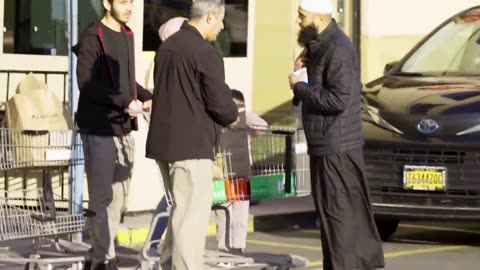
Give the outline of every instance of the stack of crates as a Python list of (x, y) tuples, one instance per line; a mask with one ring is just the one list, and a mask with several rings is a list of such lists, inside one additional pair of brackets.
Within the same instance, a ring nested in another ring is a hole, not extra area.
[(231, 179), (214, 179), (213, 184), (214, 182), (214, 189), (213, 204), (219, 204), (231, 201), (235, 201), (248, 200), (250, 199), (250, 191), (249, 180), (246, 178), (235, 178)]
[(261, 175), (252, 176), (250, 180), (251, 194), (251, 200), (255, 201), (279, 198), (290, 197), (295, 195), (294, 176), (292, 172), (290, 179), (291, 184), (291, 188), (290, 192), (285, 191), (285, 187), (286, 177), (285, 173), (277, 173), (279, 174)]
[(223, 151), (216, 154), (216, 159), (214, 163), (213, 195), (213, 204), (219, 204), (231, 201), (250, 200), (250, 188), (248, 178), (242, 177), (236, 177), (232, 170), (231, 160), (234, 153), (227, 152)]
[(221, 179), (214, 179), (213, 184), (213, 190), (214, 188), (213, 195), (213, 204), (219, 204), (227, 202), (227, 197), (225, 181), (227, 180)]

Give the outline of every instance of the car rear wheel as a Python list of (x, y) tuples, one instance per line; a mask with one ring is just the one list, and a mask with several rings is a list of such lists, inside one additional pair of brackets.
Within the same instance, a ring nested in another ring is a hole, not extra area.
[(375, 219), (378, 231), (382, 240), (385, 241), (389, 239), (395, 232), (399, 224), (399, 220), (391, 219)]

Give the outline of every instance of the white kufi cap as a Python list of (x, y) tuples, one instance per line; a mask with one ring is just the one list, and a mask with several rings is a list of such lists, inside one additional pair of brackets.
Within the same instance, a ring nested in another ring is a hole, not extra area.
[(331, 14), (333, 13), (333, 9), (332, 0), (301, 0), (300, 4), (300, 8), (306, 11), (319, 14)]

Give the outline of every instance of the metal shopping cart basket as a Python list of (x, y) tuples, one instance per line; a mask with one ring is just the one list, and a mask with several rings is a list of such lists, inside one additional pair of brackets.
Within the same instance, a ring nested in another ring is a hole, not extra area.
[(298, 197), (310, 195), (311, 191), (309, 160), (304, 132), (303, 130), (298, 130), (280, 127), (263, 128), (259, 127), (255, 130), (261, 136), (257, 136), (252, 139), (250, 149), (252, 160), (252, 167), (253, 175), (250, 179), (251, 200), (263, 200), (290, 197)]
[[(224, 210), (226, 214), (226, 241), (227, 249), (229, 248), (230, 218), (228, 210), (220, 204), (228, 202), (256, 199), (257, 200), (297, 196), (304, 196), (310, 194), (309, 162), (306, 150), (304, 132), (300, 130), (276, 127), (256, 127), (253, 131), (256, 135), (250, 140), (248, 152), (249, 151), (252, 167), (253, 176), (249, 178), (237, 177), (232, 170), (232, 158), (236, 154), (224, 149), (217, 151), (214, 169), (213, 190), (213, 201), (212, 210)], [(217, 265), (222, 263), (222, 269), (226, 268), (225, 264), (229, 265), (229, 269), (287, 269), (306, 266), (308, 260), (302, 257), (294, 255), (280, 255), (247, 253), (244, 257), (221, 252), (206, 250), (204, 260), (206, 269), (217, 269)], [(150, 249), (152, 243), (160, 243), (160, 239), (150, 241), (155, 227), (160, 219), (168, 217), (169, 210), (154, 216), (151, 228), (141, 254), (140, 261), (142, 270), (158, 269), (159, 254), (151, 254)], [(165, 196), (170, 207), (173, 203), (171, 195), (166, 191)]]
[(53, 193), (50, 173), (50, 169), (80, 164), (84, 160), (75, 149), (80, 146), (80, 140), (78, 134), (74, 131), (25, 131), (0, 128), (0, 171), (19, 169), (43, 169), (42, 187), (0, 191), (0, 243), (12, 246), (14, 242), (23, 239), (33, 239), (33, 253), (27, 258), (21, 258), (5, 255), (0, 257), (0, 265), (6, 268), (11, 264), (25, 264), (27, 269), (53, 269), (59, 266), (63, 269), (82, 269), (83, 256), (62, 256), (50, 258), (42, 258), (38, 253), (39, 248), (43, 247), (47, 244), (54, 244), (58, 251), (64, 252), (60, 245), (58, 236), (85, 231), (86, 217), (94, 214), (86, 209), (83, 213), (70, 213), (74, 205), (63, 197)]

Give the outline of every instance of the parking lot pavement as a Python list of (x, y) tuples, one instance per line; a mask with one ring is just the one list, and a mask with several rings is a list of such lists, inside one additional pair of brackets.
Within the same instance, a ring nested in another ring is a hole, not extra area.
[[(386, 263), (385, 270), (423, 270), (427, 269), (442, 270), (478, 270), (480, 263), (480, 224), (429, 223), (402, 223), (392, 239), (384, 244)], [(305, 257), (309, 260), (307, 267), (298, 270), (307, 270), (322, 269), (322, 261), (320, 237), (318, 229), (314, 228), (296, 228), (292, 229), (266, 232), (258, 231), (249, 234), (246, 252), (251, 252), (279, 254), (293, 254)], [(137, 269), (138, 265), (137, 259), (138, 249), (122, 247), (117, 249), (121, 268), (123, 270)], [(28, 256), (31, 251), (31, 241), (27, 240), (14, 244), (9, 244), (11, 252), (17, 251), (18, 255)], [(210, 236), (207, 241), (207, 247), (215, 250), (215, 236)], [(25, 269), (21, 266), (1, 265), (0, 269)], [(47, 251), (44, 256), (50, 256)]]
[[(392, 239), (384, 244), (386, 263), (385, 269), (390, 270), (420, 269), (451, 270), (455, 269), (468, 270), (477, 270), (480, 263), (480, 225), (456, 224), (410, 223), (403, 223)], [(256, 232), (249, 235), (247, 252), (269, 252), (279, 254), (295, 254), (303, 256), (310, 260), (308, 267), (301, 269), (322, 269), (322, 259), (318, 229), (300, 229), (270, 232)], [(208, 244), (211, 249), (215, 247), (215, 239), (210, 237)]]

